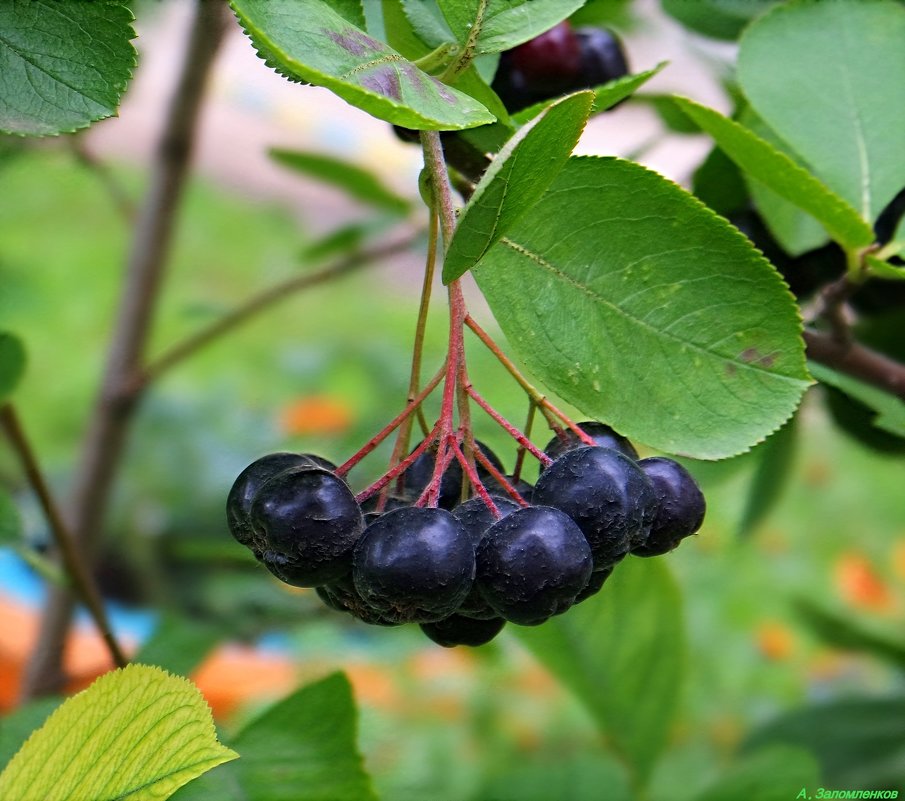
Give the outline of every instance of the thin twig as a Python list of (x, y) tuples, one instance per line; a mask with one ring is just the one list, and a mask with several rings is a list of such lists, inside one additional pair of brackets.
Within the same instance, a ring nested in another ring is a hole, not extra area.
[[(99, 393), (87, 427), (66, 519), (77, 549), (90, 561), (100, 539), (113, 484), (123, 458), (126, 440), (139, 396), (129, 392), (129, 382), (140, 372), (189, 167), (207, 78), (226, 27), (229, 10), (225, 3), (197, 0), (183, 62), (150, 170), (151, 180), (138, 217), (125, 269), (125, 282)], [(68, 587), (51, 587), (42, 615), (38, 641), (26, 670), (23, 692), (26, 698), (59, 691), (64, 679), (62, 667), (63, 648), (74, 608), (74, 596)]]
[(20, 462), (28, 483), (37, 497), (56, 545), (62, 557), (66, 572), (75, 590), (84, 603), (108, 649), (114, 663), (120, 668), (129, 663), (109, 624), (100, 594), (78, 548), (65, 524), (40, 468), (35, 453), (26, 436), (13, 404), (7, 403), (0, 407), (0, 424)]
[(803, 335), (807, 350), (807, 357), (821, 364), (875, 386), (905, 401), (905, 365), (891, 359), (883, 354), (853, 342), (847, 344), (838, 342), (833, 335), (806, 328)]
[(130, 392), (140, 392), (166, 372), (207, 345), (237, 328), (257, 315), (300, 291), (328, 282), (385, 258), (407, 250), (421, 235), (416, 231), (368, 249), (353, 253), (330, 265), (315, 272), (293, 276), (270, 287), (251, 297), (247, 301), (174, 346), (170, 347), (144, 367), (129, 384)]

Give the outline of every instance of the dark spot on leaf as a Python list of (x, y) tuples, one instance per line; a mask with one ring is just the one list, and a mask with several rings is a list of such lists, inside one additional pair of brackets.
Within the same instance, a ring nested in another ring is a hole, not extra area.
[(367, 75), (362, 75), (360, 81), (362, 86), (376, 93), (393, 99), (398, 101), (401, 100), (401, 90), (399, 77), (396, 71), (392, 66), (384, 65), (377, 68)]
[(407, 82), (415, 87), (419, 95), (423, 98), (426, 96), (426, 76), (411, 64), (407, 62), (403, 62), (399, 68)]
[(358, 56), (364, 55), (368, 53), (373, 54), (382, 52), (382, 47), (380, 43), (363, 33), (354, 29), (349, 29), (344, 33), (323, 29), (323, 32), (338, 45), (352, 54)]
[(740, 353), (739, 357), (741, 361), (749, 364), (758, 360), (761, 356), (760, 351), (755, 347), (749, 347)]
[(775, 352), (766, 355), (757, 360), (759, 364), (766, 368), (772, 367), (775, 362), (777, 354)]
[(727, 375), (731, 377), (736, 375), (737, 369), (734, 363), (730, 362), (725, 362), (725, 371)]

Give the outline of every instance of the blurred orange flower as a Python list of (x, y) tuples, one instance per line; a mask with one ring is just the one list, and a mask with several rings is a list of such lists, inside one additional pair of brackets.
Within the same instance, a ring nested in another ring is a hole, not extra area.
[(867, 558), (861, 554), (849, 551), (838, 559), (835, 566), (835, 581), (838, 592), (845, 602), (857, 608), (878, 612), (889, 612), (895, 608), (895, 598), (888, 586), (878, 574)]
[(765, 621), (756, 629), (756, 640), (759, 651), (769, 660), (782, 660), (787, 658), (791, 655), (795, 643), (793, 634), (789, 628), (780, 622), (772, 621)]
[(289, 435), (335, 435), (347, 431), (353, 422), (354, 417), (352, 409), (342, 400), (326, 396), (311, 396), (296, 400), (283, 408), (279, 414), (279, 423), (282, 430)]

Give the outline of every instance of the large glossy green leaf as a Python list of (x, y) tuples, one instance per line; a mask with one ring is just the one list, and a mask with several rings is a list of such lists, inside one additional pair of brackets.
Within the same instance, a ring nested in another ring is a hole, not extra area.
[(387, 45), (366, 34), (320, 0), (230, 0), (240, 21), (267, 62), (289, 77), (326, 87), (348, 102), (374, 116), (392, 123), (415, 129), (460, 129), (493, 122), (493, 115), (470, 97), (449, 87), (421, 70)]
[(573, 157), (538, 203), (472, 271), (512, 347), (541, 381), (590, 417), (607, 421), (626, 435), (664, 451), (702, 458), (721, 458), (742, 452), (780, 426), (792, 414), (808, 384), (797, 305), (777, 273), (740, 232), (676, 185), (637, 164), (611, 158)]
[(905, 6), (892, 0), (835, 0), (831, 2), (796, 1), (777, 6), (750, 26), (741, 39), (737, 74), (743, 90), (760, 117), (812, 167), (813, 171), (832, 189), (854, 206), (865, 219), (872, 221), (905, 183), (905, 79), (905, 46)]
[(666, 567), (660, 561), (631, 558), (618, 565), (598, 595), (539, 627), (510, 627), (510, 631), (566, 686), (584, 703), (601, 731), (630, 766), (637, 780), (644, 781), (666, 742), (667, 733), (676, 710), (684, 663), (684, 635), (680, 593)]
[(276, 148), (271, 148), (269, 154), (276, 162), (343, 190), (356, 199), (396, 214), (406, 214), (410, 208), (409, 201), (387, 188), (372, 172), (351, 163), (322, 154)]
[(334, 674), (320, 681), (304, 687), (270, 708), (246, 726), (231, 745), (242, 755), (242, 759), (185, 787), (176, 797), (180, 801), (367, 801), (377, 801), (356, 746), (357, 713), (348, 680), (341, 674)]
[(0, 7), (0, 131), (21, 135), (42, 136), (74, 131), (114, 114), (131, 76), (137, 57), (130, 41), (135, 35), (131, 25), (132, 15), (126, 5), (116, 0), (3, 0)]
[[(622, 100), (632, 95), (636, 90), (664, 68), (669, 63), (663, 60), (653, 68), (633, 75), (627, 75), (591, 89), (594, 94), (591, 115), (598, 114), (612, 107)], [(530, 120), (551, 104), (553, 99), (536, 103), (521, 110), (513, 115), (513, 120), (519, 124), (523, 124)]]
[(860, 217), (858, 211), (768, 142), (740, 124), (686, 98), (676, 97), (674, 102), (704, 130), (711, 135), (728, 156), (732, 159), (747, 173), (787, 200), (806, 210), (826, 228), (831, 237), (844, 246), (854, 248), (865, 246), (873, 241), (872, 227)]
[(585, 0), (436, 0), (457, 41), (462, 45), (472, 40), (477, 54), (503, 51), (529, 40), (542, 33), (568, 17), (573, 12), (582, 6)]
[(690, 29), (709, 37), (720, 39), (735, 39), (749, 22), (754, 17), (779, 0), (661, 0), (662, 7), (671, 16)]
[[(748, 177), (747, 183), (754, 205), (773, 237), (785, 252), (794, 257), (824, 245), (829, 240), (825, 228), (813, 217), (797, 205), (778, 194), (756, 179)], [(738, 122), (806, 169), (800, 160), (758, 116), (748, 105), (738, 116)]]
[(26, 357), (24, 348), (19, 338), (8, 332), (0, 331), (0, 403), (4, 402), (13, 391), (24, 373)]
[[(820, 769), (813, 755), (804, 749), (786, 746), (770, 746), (736, 763), (710, 787), (694, 800), (696, 801), (785, 801), (798, 797), (802, 798), (815, 796), (820, 778)], [(805, 795), (797, 795), (805, 789)]]
[(488, 168), (462, 212), (445, 257), (442, 280), (448, 283), (460, 277), (484, 256), (538, 200), (565, 164), (582, 133), (590, 112), (593, 96), (592, 92), (579, 92), (555, 103), (518, 131), (506, 144)]
[(0, 775), (0, 797), (7, 801), (109, 801), (127, 798), (131, 801), (159, 801), (168, 797), (178, 788), (212, 768), (239, 756), (217, 741), (210, 711), (199, 691), (190, 682), (153, 667), (134, 665), (103, 675), (86, 690), (66, 700), (26, 742)]
[(891, 789), (905, 793), (905, 697), (894, 696), (882, 698), (849, 698), (804, 707), (784, 715), (755, 733), (749, 740), (747, 747), (753, 749), (770, 744), (783, 744), (805, 748), (815, 755), (821, 767), (823, 786), (828, 788)]

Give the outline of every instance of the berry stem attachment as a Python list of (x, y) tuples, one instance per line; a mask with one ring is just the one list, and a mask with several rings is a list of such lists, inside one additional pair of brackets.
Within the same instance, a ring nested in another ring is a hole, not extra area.
[[(476, 449), (470, 461), (457, 442), (453, 441), (451, 447), (456, 457), (459, 461), (463, 469), (464, 474), (463, 481), (464, 486), (464, 478), (466, 476), (484, 503), (497, 520), (503, 516), (487, 491), (477, 472), (474, 462), (474, 459), (480, 452)], [(489, 462), (482, 454), (477, 458), (483, 458), (485, 462)]]
[(469, 385), (467, 391), (470, 397), (521, 446), (529, 452), (545, 466), (552, 464), (552, 459), (542, 452), (518, 429), (498, 412), (475, 390), (473, 386)]
[[(524, 434), (526, 438), (530, 439), (537, 408), (536, 402), (529, 398), (529, 405), (527, 417), (524, 429)], [(523, 468), (525, 455), (528, 449), (523, 446), (519, 446), (517, 453), (513, 473), (513, 481), (518, 482), (521, 477), (521, 473)]]

